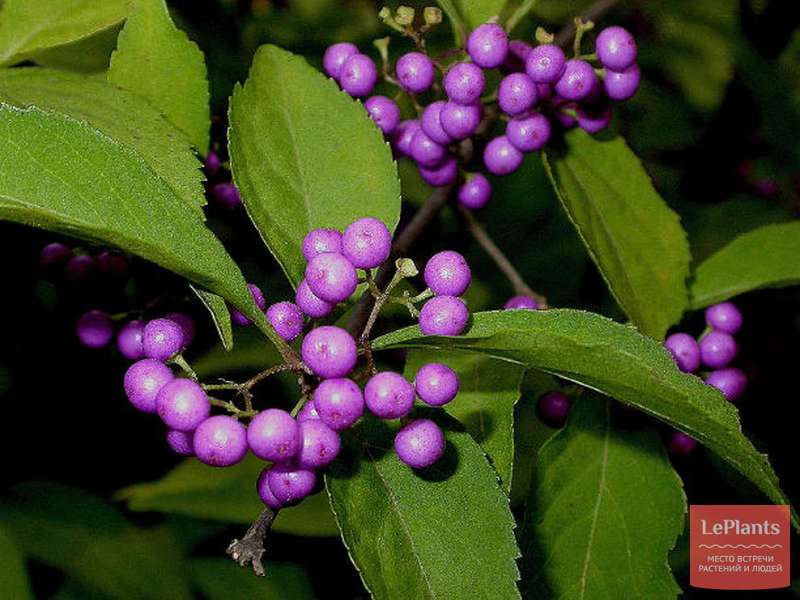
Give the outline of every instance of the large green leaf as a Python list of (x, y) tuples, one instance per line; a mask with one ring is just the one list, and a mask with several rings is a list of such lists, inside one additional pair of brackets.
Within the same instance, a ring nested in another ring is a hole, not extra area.
[(452, 0), (460, 15), (463, 19), (470, 30), (480, 25), (485, 23), (494, 17), (499, 17), (507, 3), (507, 0)]
[(66, 45), (48, 49), (32, 55), (29, 59), (38, 65), (55, 69), (80, 73), (99, 74), (107, 70), (110, 63), (110, 58), (116, 46), (118, 36), (122, 28), (121, 23), (92, 36)]
[(128, 12), (130, 0), (104, 0), (100, 2), (96, 0), (4, 0), (0, 13), (0, 66), (21, 62), (36, 53), (47, 49), (65, 45), (87, 38), (112, 27), (124, 20)]
[(32, 600), (30, 588), (22, 557), (15, 543), (8, 536), (2, 528), (0, 528), (0, 566), (0, 590), (15, 600)]
[(520, 387), (525, 371), (524, 367), (505, 361), (500, 361), (479, 353), (456, 351), (443, 352), (423, 349), (415, 349), (407, 355), (405, 371), (406, 377), (412, 381), (421, 365), (432, 362), (441, 362), (453, 369), (459, 376), (459, 392), (456, 398), (445, 406), (446, 411), (462, 424), (488, 455), (500, 478), (504, 489), (508, 494), (511, 484), (514, 454), (514, 407), (520, 396)]
[[(501, 311), (474, 314), (471, 328), (463, 336), (446, 338), (422, 336), (417, 325), (377, 338), (372, 345), (376, 349), (399, 347), (425, 347), (437, 349), (467, 349), (550, 373), (580, 384), (638, 408), (694, 437), (718, 454), (753, 483), (774, 502), (789, 504), (765, 455), (761, 454), (742, 433), (736, 409), (715, 389), (696, 377), (679, 371), (668, 353), (661, 345), (629, 326), (619, 324), (596, 314), (576, 310), (555, 309), (544, 311)], [(793, 513), (795, 527), (800, 524)]]
[(440, 462), (422, 472), (416, 472), (401, 462), (394, 451), (392, 442), (395, 430), (391, 425), (368, 418), (344, 437), (346, 449), (325, 475), (333, 509), (345, 543), (365, 585), (375, 599), (507, 600), (520, 598), (516, 585), (519, 574), (514, 560), (520, 555), (513, 534), (514, 523), (507, 498), (498, 485), (496, 472), (491, 468), (479, 446), (455, 422), (440, 411), (424, 411), (423, 415), (437, 420), (446, 430), (447, 448)]
[(191, 568), (194, 579), (207, 600), (312, 600), (316, 597), (306, 574), (301, 567), (291, 564), (269, 562), (264, 565), (266, 574), (263, 578), (254, 577), (252, 572), (245, 571), (229, 560), (223, 559), (197, 559), (191, 562)]
[(685, 233), (676, 214), (668, 207), (657, 193), (638, 159), (620, 137), (597, 139), (580, 130), (573, 130), (566, 135), (565, 147), (544, 156), (545, 163), (561, 201), (619, 304), (630, 318), (644, 333), (661, 340), (669, 327), (680, 319), (688, 302), (685, 280), (689, 273), (690, 255)]
[(108, 84), (99, 78), (41, 68), (0, 69), (0, 99), (19, 107), (31, 106), (58, 111), (84, 121), (118, 142), (135, 150), (160, 177), (165, 180), (175, 193), (202, 214), (200, 207), (206, 203), (202, 183), (204, 178), (198, 161), (184, 136), (142, 98)]
[(740, 294), (757, 289), (780, 287), (800, 284), (800, 221), (785, 224), (767, 225), (738, 237), (701, 263), (696, 269), (690, 290), (692, 295), (692, 306), (697, 309), (726, 300)]
[(658, 435), (652, 429), (632, 431), (617, 427), (612, 421), (610, 400), (591, 395), (575, 404), (566, 428), (545, 444), (540, 453), (520, 542), (523, 552), (521, 588), (526, 597), (557, 599), (630, 599), (667, 600), (675, 598), (680, 592), (667, 564), (668, 555), (684, 527), (686, 500), (680, 479), (669, 463)]
[(113, 53), (107, 79), (113, 84), (145, 97), (152, 105), (158, 109), (175, 125), (184, 132), (193, 145), (203, 154), (207, 152), (210, 132), (209, 91), (205, 61), (202, 50), (173, 24), (164, 0), (134, 0), (135, 7), (119, 36), (117, 50)]
[(344, 228), (355, 219), (365, 216), (379, 217), (392, 231), (397, 224), (400, 207), (400, 188), (395, 165), (388, 145), (361, 105), (339, 90), (333, 81), (314, 69), (303, 59), (274, 46), (264, 46), (257, 51), (246, 85), (236, 87), (231, 101), (229, 139), (233, 174), (248, 212), (265, 242), (295, 286), (302, 279), (305, 265), (301, 249), (302, 240), (309, 230), (319, 227)]

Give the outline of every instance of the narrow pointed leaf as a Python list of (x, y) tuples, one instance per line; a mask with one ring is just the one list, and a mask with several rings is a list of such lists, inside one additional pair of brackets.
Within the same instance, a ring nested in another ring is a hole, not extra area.
[(229, 352), (233, 347), (234, 343), (231, 319), (229, 310), (225, 301), (221, 296), (191, 286), (192, 291), (196, 294), (209, 313), (224, 349)]

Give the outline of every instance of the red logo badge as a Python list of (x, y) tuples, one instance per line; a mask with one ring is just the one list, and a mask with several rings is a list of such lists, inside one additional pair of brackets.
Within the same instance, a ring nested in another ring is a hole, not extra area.
[(690, 554), (691, 564), (690, 585), (694, 587), (733, 590), (744, 590), (782, 588), (790, 586), (790, 527), (789, 508), (785, 505), (692, 505), (690, 509)]

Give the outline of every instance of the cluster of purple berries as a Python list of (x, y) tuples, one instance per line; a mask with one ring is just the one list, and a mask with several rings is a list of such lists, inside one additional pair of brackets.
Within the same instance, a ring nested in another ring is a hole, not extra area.
[[(119, 329), (116, 340), (117, 349), (126, 359), (137, 360), (147, 357), (162, 360), (168, 359), (193, 341), (195, 330), (194, 322), (188, 315), (178, 312), (172, 312), (161, 318), (148, 321), (137, 319), (130, 320)], [(79, 340), (86, 347), (97, 349), (107, 347), (114, 337), (114, 327), (111, 317), (105, 312), (97, 309), (88, 311), (79, 317), (76, 324), (76, 332)]]
[[(520, 40), (509, 41), (506, 31), (497, 23), (486, 23), (476, 28), (468, 38), (465, 49), (470, 61), (456, 62), (444, 68), (420, 50), (405, 54), (396, 61), (394, 77), (384, 77), (414, 97), (437, 89), (436, 68), (443, 70), (442, 86), (448, 99), (434, 99), (413, 119), (402, 120), (400, 108), (395, 101), (385, 95), (371, 95), (380, 77), (376, 65), (354, 45), (346, 42), (334, 44), (326, 50), (323, 60), (324, 71), (352, 96), (366, 99), (364, 105), (370, 116), (391, 142), (396, 154), (415, 160), (422, 178), (430, 185), (440, 187), (453, 183), (459, 178), (458, 143), (475, 135), (485, 116), (493, 118), (499, 116), (489, 100), (482, 97), (486, 86), (485, 70), (499, 69), (504, 75), (496, 91), (496, 105), (507, 122), (505, 134), (491, 139), (483, 148), (483, 167), (493, 175), (508, 175), (523, 163), (524, 154), (542, 149), (550, 138), (553, 122), (567, 129), (576, 126), (595, 134), (609, 125), (613, 102), (626, 100), (633, 96), (639, 86), (640, 74), (636, 61), (637, 49), (633, 36), (625, 29), (615, 26), (604, 29), (596, 39), (596, 55), (601, 67), (593, 67), (587, 56), (568, 59), (560, 47), (549, 42), (534, 46)], [(465, 172), (457, 194), (460, 204), (470, 209), (482, 208), (491, 197), (491, 185), (486, 176), (478, 172)]]
[(63, 268), (63, 272), (67, 279), (75, 283), (83, 281), (95, 273), (114, 276), (121, 276), (127, 274), (129, 266), (128, 260), (123, 254), (108, 250), (103, 250), (94, 255), (82, 252), (78, 253), (72, 248), (60, 242), (53, 242), (44, 246), (40, 252), (39, 263), (42, 270), (51, 273), (59, 268)]

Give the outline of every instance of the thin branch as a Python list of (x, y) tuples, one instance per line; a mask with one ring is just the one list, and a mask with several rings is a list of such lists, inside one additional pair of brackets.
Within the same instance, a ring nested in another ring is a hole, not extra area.
[(242, 567), (251, 567), (257, 576), (265, 576), (262, 560), (265, 550), (264, 546), (267, 535), (278, 512), (266, 507), (247, 531), (242, 540), (234, 539), (227, 549), (227, 554)]
[[(595, 21), (603, 16), (611, 10), (620, 0), (598, 0), (579, 16), (585, 21)], [(555, 38), (555, 44), (563, 47), (568, 45), (572, 39), (576, 31), (575, 24), (573, 21), (563, 27), (558, 33)]]

